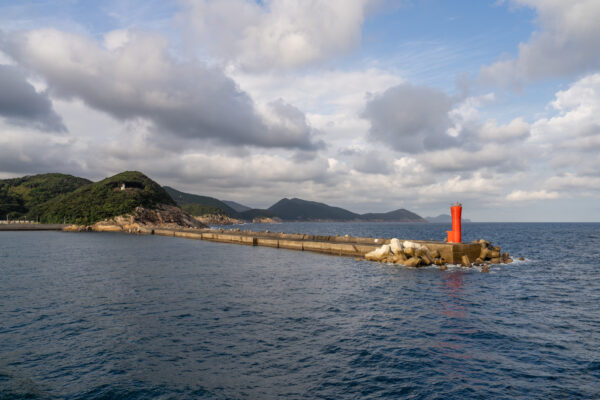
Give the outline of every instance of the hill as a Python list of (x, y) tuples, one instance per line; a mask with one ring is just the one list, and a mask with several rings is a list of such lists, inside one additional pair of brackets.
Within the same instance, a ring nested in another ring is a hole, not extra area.
[(399, 209), (385, 213), (372, 213), (362, 214), (360, 217), (361, 220), (369, 221), (373, 221), (375, 222), (380, 221), (413, 222), (417, 222), (422, 223), (427, 221), (418, 215), (412, 212), (405, 209)]
[(238, 212), (242, 212), (251, 210), (252, 208), (241, 204), (234, 201), (224, 200), (220, 200), (224, 203)]
[(174, 201), (161, 186), (140, 172), (134, 171), (127, 171), (97, 182), (82, 186), (68, 193), (62, 194), (52, 198), (48, 201), (34, 206), (29, 210), (29, 217), (39, 216), (40, 222), (49, 223), (61, 223), (92, 224), (101, 220), (130, 213), (138, 207), (152, 209), (159, 205), (177, 205)]
[(317, 202), (304, 200), (296, 198), (290, 199), (284, 198), (272, 206), (268, 210), (275, 216), (283, 220), (294, 221), (315, 221), (322, 220), (345, 221), (364, 221), (381, 222), (385, 221), (406, 222), (428, 222), (416, 214), (404, 209), (400, 209), (386, 213), (376, 213), (358, 214), (339, 207), (330, 206), (326, 204)]
[(359, 219), (359, 215), (339, 207), (333, 207), (323, 203), (308, 201), (296, 198), (289, 199), (284, 198), (269, 208), (272, 213), (283, 220), (338, 220), (345, 221)]
[[(0, 219), (16, 219), (22, 217), (31, 217), (30, 213), (31, 209), (40, 205), (60, 195), (72, 192), (75, 190), (92, 182), (86, 179), (64, 174), (56, 173), (50, 173), (10, 179), (0, 180)], [(37, 215), (33, 215), (33, 219), (37, 218)]]
[[(203, 215), (209, 213), (223, 213), (232, 218), (238, 218), (238, 212), (223, 202), (213, 197), (203, 196), (182, 192), (168, 186), (164, 186), (163, 188), (179, 206), (185, 209), (187, 207), (192, 215)], [(221, 211), (221, 212), (215, 210), (215, 208)], [(191, 205), (197, 205), (192, 207)]]
[[(451, 215), (447, 214), (441, 214), (436, 217), (427, 217), (425, 218), (428, 222), (433, 223), (451, 223), (452, 221)], [(464, 218), (462, 218), (462, 222), (465, 223), (469, 223), (472, 221), (471, 220)]]

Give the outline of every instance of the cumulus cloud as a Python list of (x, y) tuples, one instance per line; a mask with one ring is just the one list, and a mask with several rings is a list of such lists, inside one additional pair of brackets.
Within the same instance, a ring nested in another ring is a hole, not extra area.
[(369, 133), (370, 137), (402, 152), (422, 152), (427, 150), (451, 147), (456, 144), (455, 138), (447, 134), (451, 124), (448, 114), (454, 101), (445, 93), (433, 88), (408, 84), (400, 84), (387, 90), (381, 94), (376, 95), (368, 102), (361, 116), (371, 123)]
[(496, 142), (505, 143), (511, 141), (526, 139), (530, 134), (530, 125), (520, 117), (514, 119), (509, 123), (505, 125), (498, 125), (497, 121), (493, 119), (486, 121), (479, 130), (478, 136), (482, 139)]
[(51, 101), (46, 92), (38, 93), (32, 85), (28, 82), (26, 77), (19, 67), (7, 65), (0, 65), (0, 116), (5, 117), (10, 123), (31, 126), (44, 131), (62, 132), (66, 130), (61, 118), (54, 110)]
[(296, 67), (327, 58), (334, 54), (345, 52), (360, 42), (362, 24), (374, 0), (316, 0), (312, 1), (294, 0), (269, 0), (262, 2), (247, 0), (184, 0), (185, 12), (181, 17), (194, 34), (194, 39), (198, 39), (213, 54), (222, 59), (233, 62), (245, 68), (254, 69)]
[(568, 157), (573, 165), (583, 161), (582, 154), (588, 153), (587, 157), (596, 155), (600, 149), (600, 72), (582, 78), (572, 84), (568, 89), (557, 92), (555, 101), (550, 104), (557, 113), (552, 117), (539, 119), (532, 126), (532, 138), (549, 156), (558, 159)]
[(506, 200), (513, 202), (531, 201), (548, 200), (556, 199), (560, 197), (560, 194), (557, 192), (544, 190), (532, 191), (517, 190), (510, 193), (506, 196)]
[(499, 61), (491, 65), (482, 67), (479, 77), (485, 82), (497, 83), (507, 85), (519, 85), (528, 81), (574, 74), (588, 71), (600, 67), (600, 23), (600, 3), (596, 0), (551, 1), (543, 0), (512, 0), (511, 4), (534, 8), (538, 15), (539, 30), (533, 33), (528, 42), (519, 44), (518, 57)]
[(224, 143), (270, 147), (314, 149), (322, 145), (313, 140), (313, 130), (293, 107), (278, 103), (268, 105), (269, 119), (262, 115), (248, 94), (240, 90), (232, 79), (227, 77), (222, 70), (195, 63), (176, 62), (170, 57), (167, 40), (160, 35), (131, 31), (119, 31), (106, 34), (103, 46), (89, 38), (52, 29), (43, 29), (16, 34), (9, 38), (6, 50), (16, 61), (36, 72), (47, 81), (49, 94), (61, 98), (79, 98), (92, 107), (105, 112), (120, 120), (145, 119), (153, 122), (157, 132), (167, 132), (186, 139), (211, 139)]

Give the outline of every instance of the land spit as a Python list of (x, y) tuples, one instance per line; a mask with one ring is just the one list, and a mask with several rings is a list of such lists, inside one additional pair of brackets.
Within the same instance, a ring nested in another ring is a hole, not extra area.
[[(185, 229), (141, 228), (137, 233), (177, 237), (215, 242), (268, 247), (302, 251), (308, 251), (341, 256), (356, 257), (362, 257), (386, 244), (390, 244), (391, 239), (342, 236), (334, 236), (264, 232), (215, 229)], [(440, 255), (449, 264), (461, 264), (463, 256), (467, 256), (470, 260), (474, 260), (480, 256), (481, 250), (481, 243), (448, 243), (444, 242), (411, 240), (411, 242), (425, 246), (432, 251), (438, 251)]]

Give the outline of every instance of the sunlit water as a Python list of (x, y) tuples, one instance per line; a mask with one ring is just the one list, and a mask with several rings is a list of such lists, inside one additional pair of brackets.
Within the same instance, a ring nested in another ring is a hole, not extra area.
[[(415, 269), (310, 253), (154, 236), (89, 233), (33, 232), (0, 232), (0, 399), (214, 398), (219, 399), (320, 398), (451, 399), (480, 398), (600, 398), (600, 224), (465, 224), (462, 235), (466, 242), (483, 236), (524, 261), (493, 268), (489, 274), (457, 267), (444, 271), (434, 267)], [(273, 225), (250, 225), (244, 228), (277, 231), (440, 240), (448, 226), (441, 224), (298, 223)]]

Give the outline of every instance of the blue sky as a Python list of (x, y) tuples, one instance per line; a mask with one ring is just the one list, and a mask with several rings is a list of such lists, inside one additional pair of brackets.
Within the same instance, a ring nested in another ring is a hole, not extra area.
[(53, 171), (99, 179), (124, 170), (139, 169), (164, 184), (195, 193), (233, 200), (255, 207), (267, 207), (285, 196), (325, 202), (361, 212), (406, 208), (425, 216), (447, 213), (450, 202), (462, 201), (465, 217), (478, 221), (600, 221), (600, 58), (600, 3), (594, 0), (562, 1), (524, 0), (487, 1), (405, 0), (312, 1), (286, 0), (72, 1), (3, 1), (0, 5), (0, 178)]

